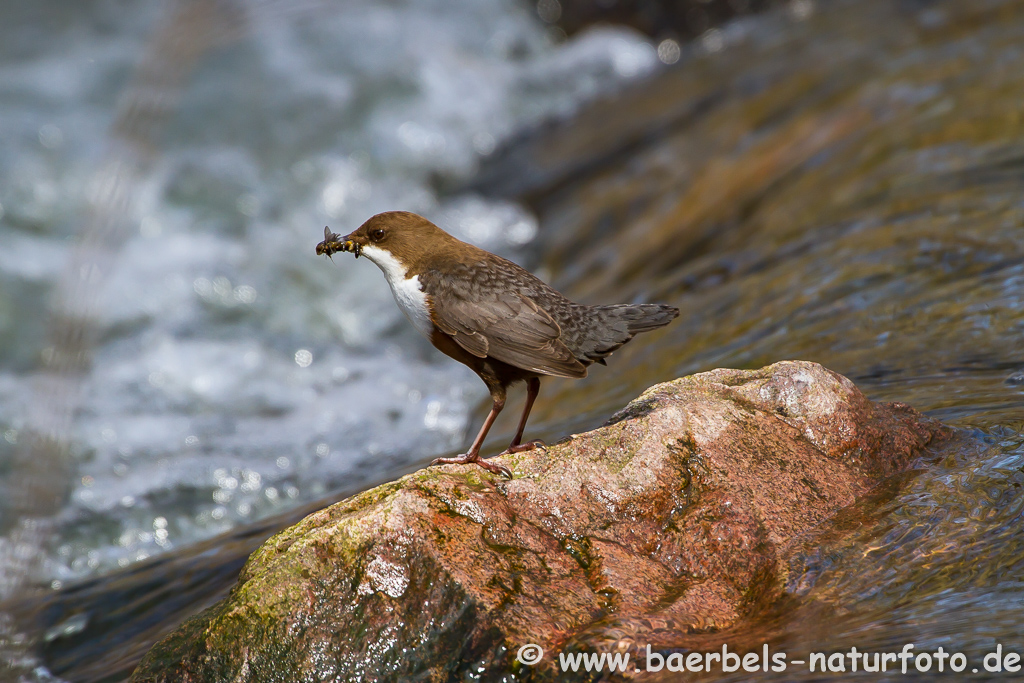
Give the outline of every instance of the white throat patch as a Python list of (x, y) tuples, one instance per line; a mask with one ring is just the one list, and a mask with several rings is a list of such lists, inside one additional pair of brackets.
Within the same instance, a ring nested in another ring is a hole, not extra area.
[(388, 251), (371, 245), (361, 247), (360, 254), (366, 257), (381, 269), (387, 280), (397, 304), (416, 329), (428, 337), (432, 334), (433, 326), (430, 316), (426, 295), (422, 290), (418, 276), (408, 278), (406, 268)]

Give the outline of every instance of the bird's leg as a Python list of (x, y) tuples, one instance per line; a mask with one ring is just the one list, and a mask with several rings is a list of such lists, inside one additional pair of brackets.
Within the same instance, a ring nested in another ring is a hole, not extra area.
[(526, 443), (521, 443), (527, 421), (533, 405), (539, 393), (540, 383), (540, 378), (534, 377), (527, 380), (527, 396), (524, 408), (516, 434), (505, 453), (514, 453), (526, 451), (538, 447), (546, 449), (544, 442), (538, 439), (530, 441)]
[(435, 458), (430, 465), (447, 464), (462, 464), (475, 463), (492, 473), (505, 475), (511, 480), (512, 472), (506, 467), (488, 462), (480, 458), (480, 450), (488, 432), (494, 421), (503, 408), (505, 401), (505, 395), (496, 395), (492, 393), (493, 405), (472, 445), (468, 452), (462, 455), (450, 458)]

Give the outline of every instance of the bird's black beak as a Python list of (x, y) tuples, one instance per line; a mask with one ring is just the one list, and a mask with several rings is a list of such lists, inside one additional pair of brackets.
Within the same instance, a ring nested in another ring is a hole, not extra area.
[(324, 240), (317, 245), (315, 250), (317, 255), (325, 255), (331, 258), (333, 253), (342, 252), (353, 252), (357, 259), (361, 252), (361, 246), (356, 242), (350, 239), (351, 235), (344, 238), (337, 234), (330, 231), (329, 227), (325, 227), (324, 232)]

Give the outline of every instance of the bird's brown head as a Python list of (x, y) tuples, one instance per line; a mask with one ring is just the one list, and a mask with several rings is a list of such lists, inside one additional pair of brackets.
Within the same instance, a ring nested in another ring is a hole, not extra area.
[(357, 258), (364, 255), (376, 262), (382, 250), (411, 270), (428, 255), (439, 255), (459, 246), (473, 248), (455, 239), (426, 219), (414, 213), (402, 211), (392, 211), (375, 215), (350, 234), (342, 237), (325, 228), (325, 239), (315, 247), (318, 255), (329, 255), (339, 252), (353, 252)]

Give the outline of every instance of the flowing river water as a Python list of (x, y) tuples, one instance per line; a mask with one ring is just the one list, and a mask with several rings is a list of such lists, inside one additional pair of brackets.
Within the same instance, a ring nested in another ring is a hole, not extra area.
[[(304, 511), (458, 449), (483, 416), (486, 394), (476, 377), (430, 350), (402, 319), (378, 270), (360, 260), (313, 258), (324, 223), (342, 233), (376, 211), (398, 207), (422, 212), (459, 236), (524, 262), (573, 298), (586, 302), (663, 301), (681, 308), (679, 320), (626, 346), (583, 381), (545, 381), (529, 434), (550, 440), (596, 426), (651, 383), (715, 367), (756, 367), (789, 357), (816, 361), (853, 379), (873, 399), (905, 402), (960, 429), (956, 444), (892, 484), (892, 496), (848, 521), (855, 532), (806, 550), (790, 581), (793, 604), (753, 626), (748, 639), (793, 652), (867, 650), (961, 651), (975, 667), (997, 645), (1022, 653), (1021, 516), (1024, 494), (1024, 2), (1010, 0), (862, 2), (798, 0), (711, 30), (662, 64), (654, 43), (624, 29), (596, 29), (561, 43), (522, 5), (509, 2), (348, 3), (343, 17), (320, 2), (221, 4), (186, 45), (153, 39), (203, 3), (181, 2), (178, 15), (158, 3), (97, 2), (50, 3), (58, 12), (5, 5), (0, 73), (4, 148), (0, 156), (0, 448), (4, 522), (0, 559), (8, 591), (43, 590), (11, 603), (10, 612), (44, 629), (38, 664), (68, 680), (120, 680), (154, 638), (222, 594), (255, 544)], [(65, 287), (87, 291), (93, 343), (89, 367), (64, 386), (66, 494), (47, 516), (31, 572), (18, 568), (25, 521), (15, 515), (26, 468), (18, 454), (46, 393), (46, 367), (63, 343), (40, 313)], [(71, 236), (118, 220), (126, 227), (85, 257)], [(169, 53), (187, 67), (162, 77), (154, 65)], [(498, 444), (514, 429), (515, 415), (503, 415), (492, 434)]]

